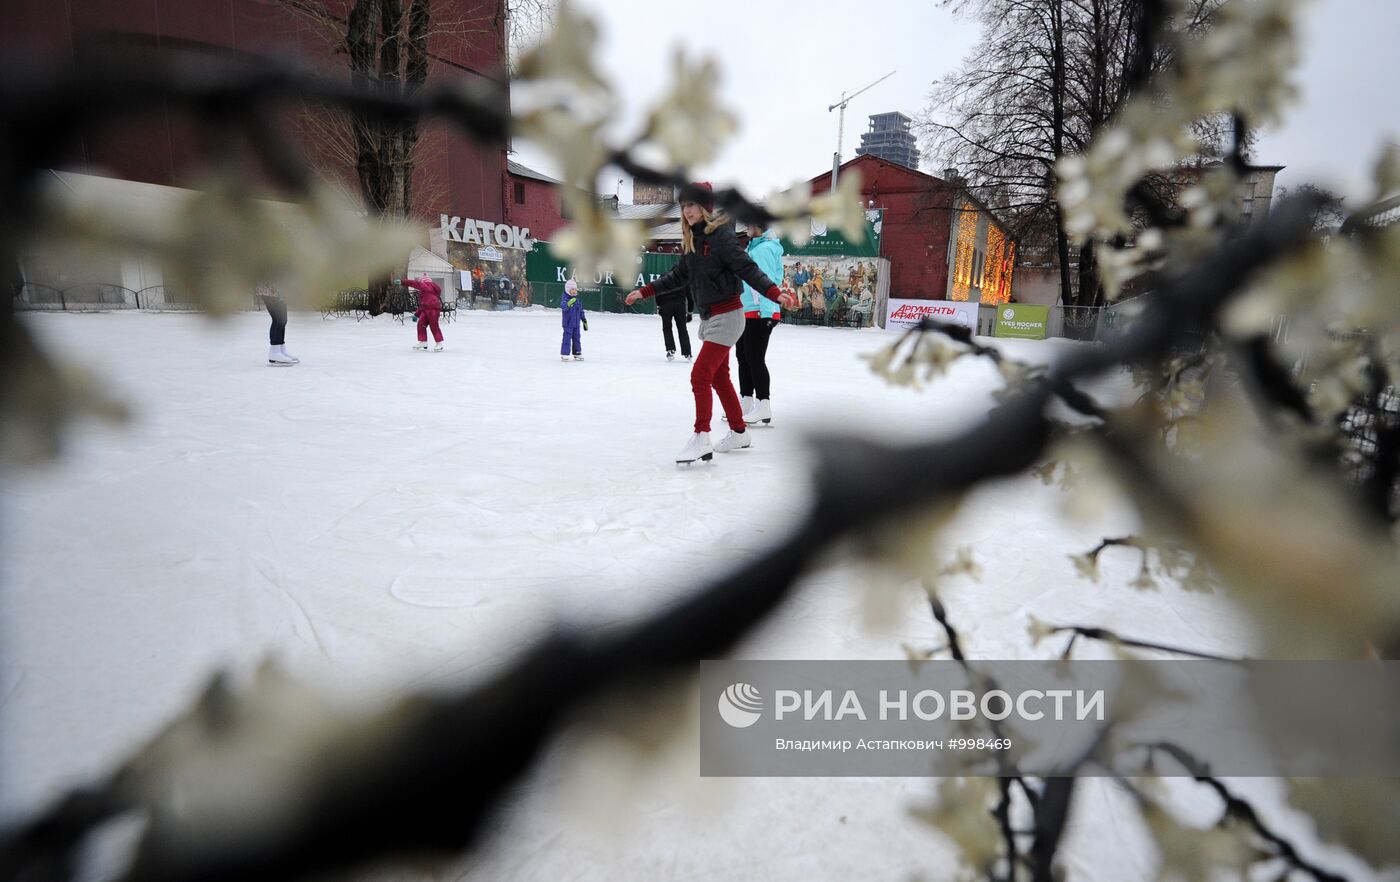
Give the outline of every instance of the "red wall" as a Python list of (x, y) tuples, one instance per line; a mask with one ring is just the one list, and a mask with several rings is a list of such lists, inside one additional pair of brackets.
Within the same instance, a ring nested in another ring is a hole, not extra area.
[[(533, 239), (550, 241), (554, 232), (568, 223), (561, 214), (561, 197), (558, 186), (534, 179), (508, 175), (505, 195), (507, 210), (506, 222), (517, 226), (530, 228)], [(523, 183), (525, 191), (525, 204), (517, 204), (514, 200), (515, 183)]]
[[(949, 271), (947, 255), (952, 218), (950, 207), (957, 190), (942, 180), (869, 155), (855, 158), (841, 166), (841, 175), (856, 169), (862, 176), (862, 199), (884, 209), (880, 254), (891, 261), (889, 297), (912, 299), (944, 299)], [(811, 180), (813, 194), (830, 190), (830, 172)]]
[[(12, 57), (23, 54), (39, 62), (71, 59), (76, 42), (106, 33), (151, 43), (157, 50), (197, 45), (237, 53), (286, 58), (338, 78), (349, 78), (346, 55), (337, 55), (315, 26), (266, 0), (5, 0), (0, 38), (0, 50)], [(458, 132), (426, 128), (422, 165), (415, 175), (415, 214), (435, 226), (440, 212), (504, 222), (502, 182), (506, 178), (504, 145), (481, 146)], [(176, 185), (187, 182), (200, 157), (196, 132), (181, 115), (161, 112), (99, 132), (89, 132), (69, 156), (67, 166), (139, 181)], [(429, 83), (456, 76), (503, 77), (504, 0), (438, 0), (432, 9), (439, 20), (457, 19), (487, 30), (462, 46), (459, 41), (436, 41), (428, 47), (436, 57), (430, 68)], [(343, 21), (350, 5), (348, 0), (323, 0), (323, 6)], [(347, 170), (347, 181), (354, 187), (353, 169)]]

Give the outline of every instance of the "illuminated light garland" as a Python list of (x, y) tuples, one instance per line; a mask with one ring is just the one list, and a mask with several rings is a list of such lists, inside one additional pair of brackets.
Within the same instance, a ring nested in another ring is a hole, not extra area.
[(958, 221), (956, 246), (954, 260), (953, 276), (954, 282), (949, 299), (955, 301), (968, 301), (970, 292), (972, 265), (973, 261), (978, 217), (971, 203), (964, 203), (961, 208)]
[(1010, 245), (1001, 229), (993, 224), (989, 226), (987, 239), (986, 268), (980, 299), (982, 303), (998, 304), (1006, 302), (1010, 297), (1009, 260)]
[(1014, 241), (1007, 241), (1003, 275), (1002, 276), (1001, 289), (998, 293), (1000, 298), (997, 302), (1008, 302), (1012, 295), (1016, 245)]

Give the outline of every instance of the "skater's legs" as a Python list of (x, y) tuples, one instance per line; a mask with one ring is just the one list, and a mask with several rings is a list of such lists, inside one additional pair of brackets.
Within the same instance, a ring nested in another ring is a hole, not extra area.
[(427, 339), (427, 335), (428, 319), (426, 310), (420, 310), (416, 325), (417, 340), (421, 343), (425, 343)]
[(680, 345), (680, 351), (684, 357), (689, 358), (692, 352), (690, 337), (688, 331), (688, 326), (685, 320), (685, 308), (684, 304), (679, 304), (676, 315), (677, 329)]
[(574, 325), (570, 330), (570, 334), (572, 350), (572, 355), (582, 355), (581, 338), (581, 329), (578, 325)]
[(427, 312), (428, 327), (431, 329), (435, 343), (442, 343), (444, 338), (440, 328), (440, 310), (436, 309), (432, 309)]
[(662, 306), (659, 310), (663, 318), (663, 331), (667, 352), (677, 351), (676, 340), (670, 328), (673, 321), (679, 338), (679, 350), (687, 359), (691, 354), (691, 343), (685, 318), (686, 314), (685, 304), (681, 302)]
[(565, 326), (562, 332), (561, 347), (560, 352), (561, 356), (567, 356), (571, 354), (571, 329)]
[(761, 325), (760, 319), (746, 318), (743, 334), (735, 348), (735, 354), (738, 365), (738, 371), (741, 394), (745, 397), (753, 396), (754, 386), (748, 352), (750, 340), (755, 331), (755, 327)]
[[(728, 382), (728, 370), (729, 348), (707, 340), (702, 345), (701, 350), (693, 365), (690, 379), (695, 402), (696, 418), (694, 432), (708, 434), (713, 410), (713, 390), (716, 385), (716, 374), (722, 370)], [(743, 427), (741, 411), (736, 398), (733, 412), (726, 406), (725, 413), (730, 416), (731, 426), (735, 425), (734, 420), (738, 419), (737, 427)], [(734, 396), (733, 386), (729, 383), (729, 395)]]
[[(766, 320), (756, 320), (750, 319), (741, 342), (742, 351), (741, 364), (747, 363), (753, 386), (743, 385), (745, 395), (749, 394), (748, 390), (752, 389), (756, 398), (764, 401), (770, 397), (770, 374), (766, 364), (766, 352), (774, 325)], [(741, 384), (744, 383), (741, 371)]]
[[(726, 349), (726, 356), (713, 374), (711, 380), (712, 387), (718, 395), (731, 430), (735, 432), (743, 432), (746, 427), (743, 417), (742, 405), (732, 383)], [(702, 358), (706, 348), (714, 344), (707, 341), (702, 348)]]
[(265, 306), (271, 318), (270, 335), (270, 344), (274, 346), (285, 345), (285, 329), (287, 321), (287, 312), (285, 302), (279, 297), (263, 296)]
[(671, 326), (672, 322), (675, 317), (673, 312), (668, 306), (661, 306), (658, 310), (661, 319), (665, 349), (667, 353), (674, 352), (676, 347)]

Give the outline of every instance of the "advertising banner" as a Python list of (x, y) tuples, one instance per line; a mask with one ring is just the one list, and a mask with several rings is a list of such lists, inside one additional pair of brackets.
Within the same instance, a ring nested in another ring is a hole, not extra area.
[(565, 283), (572, 277), (577, 283), (587, 311), (655, 313), (655, 300), (644, 300), (630, 308), (622, 302), (630, 291), (656, 279), (674, 267), (679, 260), (679, 255), (647, 252), (640, 255), (634, 271), (626, 274), (602, 273), (592, 277), (577, 276), (567, 262), (554, 256), (547, 242), (537, 242), (528, 256), (526, 270), (526, 285), (531, 295), (531, 303), (551, 308), (558, 308)]
[(781, 240), (786, 256), (826, 256), (875, 258), (879, 256), (883, 209), (874, 209), (866, 212), (867, 223), (865, 241), (858, 245), (849, 242), (838, 232), (831, 230), (822, 222), (812, 221), (810, 241), (799, 247), (787, 239)]
[(964, 301), (892, 299), (888, 301), (885, 326), (887, 330), (905, 330), (916, 327), (926, 318), (966, 327), (976, 334), (979, 303)]
[(1014, 304), (1004, 303), (996, 307), (995, 336), (1001, 338), (1036, 339), (1041, 340), (1046, 338), (1048, 325), (1049, 307), (1044, 305)]
[(444, 243), (448, 260), (461, 278), (460, 290), (463, 297), (470, 299), (477, 308), (507, 309), (516, 306), (529, 306), (530, 292), (526, 277), (526, 251), (516, 248), (501, 248), (461, 242), (448, 237)]

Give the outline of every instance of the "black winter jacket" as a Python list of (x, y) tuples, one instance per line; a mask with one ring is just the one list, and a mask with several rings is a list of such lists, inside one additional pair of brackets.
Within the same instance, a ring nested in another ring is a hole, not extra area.
[(662, 296), (687, 289), (696, 311), (704, 318), (708, 318), (717, 307), (733, 302), (732, 308), (738, 308), (744, 281), (757, 291), (766, 293), (776, 285), (762, 272), (738, 241), (732, 220), (721, 217), (691, 227), (695, 250), (682, 256), (678, 264), (670, 271), (641, 289), (644, 296)]
[(657, 294), (656, 299), (658, 310), (664, 307), (668, 308), (683, 307), (686, 313), (694, 312), (694, 307), (688, 287), (680, 290), (664, 294)]

